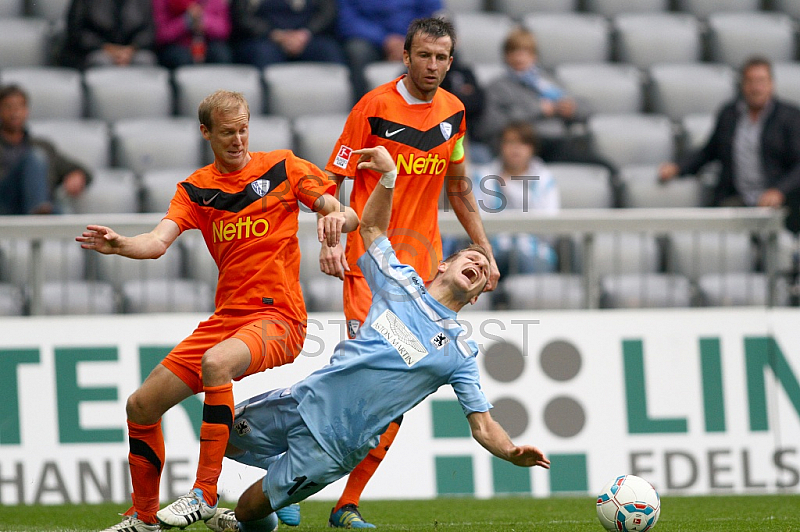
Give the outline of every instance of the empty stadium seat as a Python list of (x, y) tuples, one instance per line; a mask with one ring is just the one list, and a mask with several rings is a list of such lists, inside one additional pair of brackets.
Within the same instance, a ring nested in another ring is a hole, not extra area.
[(142, 197), (142, 212), (151, 212), (166, 213), (169, 207), (170, 202), (177, 190), (177, 184), (190, 176), (197, 168), (185, 167), (187, 168), (180, 168), (154, 169), (144, 172), (141, 177)]
[(88, 115), (93, 118), (97, 118), (111, 122), (126, 119), (170, 116), (173, 111), (173, 95), (169, 70), (160, 66), (129, 66), (125, 68), (111, 67), (94, 67), (85, 71), (84, 78), (87, 93)]
[(97, 280), (111, 283), (116, 289), (120, 290), (124, 284), (130, 281), (144, 282), (150, 280), (176, 281), (181, 278), (183, 272), (184, 256), (182, 247), (173, 245), (167, 251), (164, 255), (154, 260), (137, 260), (115, 255), (101, 255), (97, 257), (96, 267), (97, 271)]
[(112, 133), (115, 143), (115, 165), (128, 168), (139, 174), (155, 168), (198, 167), (202, 164), (202, 140), (196, 120), (184, 117), (175, 118), (151, 118), (120, 120), (113, 124)]
[(16, 84), (23, 88), (28, 95), (30, 114), (30, 119), (78, 119), (84, 116), (84, 92), (81, 72), (76, 69), (57, 67), (28, 67), (6, 68), (0, 71), (0, 80), (3, 85)]
[(536, 36), (537, 43), (538, 61), (542, 67), (553, 68), (560, 64), (572, 62), (580, 63), (605, 62), (611, 58), (611, 44), (610, 25), (607, 19), (600, 15), (589, 13), (535, 13), (524, 17), (524, 26)]
[(93, 174), (94, 179), (81, 195), (75, 198), (70, 198), (71, 210), (77, 214), (128, 213), (139, 213), (139, 185), (133, 172), (127, 169), (96, 169)]
[(702, 58), (701, 28), (697, 19), (690, 14), (676, 13), (626, 13), (615, 16), (612, 22), (616, 37), (616, 55), (619, 61), (630, 63), (642, 69), (646, 69), (656, 63), (688, 63), (698, 61)]
[(50, 38), (48, 21), (40, 18), (10, 17), (0, 19), (0, 69), (15, 67), (26, 67), (43, 66), (47, 64), (48, 43)]
[(293, 149), (293, 136), (291, 123), (289, 119), (279, 116), (263, 116), (251, 116), (249, 131), (249, 147), (250, 151), (270, 151), (278, 149)]
[[(658, 273), (661, 269), (663, 259), (660, 246), (655, 236), (647, 233), (596, 233), (594, 239), (594, 266), (595, 272), (599, 277), (628, 274)], [(584, 263), (585, 259), (585, 250), (579, 245), (577, 249), (579, 262)]]
[(559, 65), (555, 70), (555, 77), (567, 92), (578, 100), (587, 104), (590, 112), (595, 113), (637, 113), (643, 111), (644, 101), (642, 86), (642, 77), (640, 71), (633, 65), (601, 63), (585, 63), (581, 64), (567, 64)]
[(402, 62), (392, 61), (377, 61), (366, 65), (364, 73), (367, 82), (367, 86), (369, 90), (373, 89), (396, 78), (406, 72), (406, 68)]
[(688, 279), (682, 275), (654, 273), (647, 274), (629, 274), (606, 276), (601, 279), (601, 306), (605, 308), (667, 308), (692, 306), (693, 300), (693, 289)]
[(724, 12), (750, 12), (757, 11), (760, 7), (760, 0), (675, 0), (676, 6), (679, 11), (688, 12), (700, 18), (706, 18), (713, 13)]
[(710, 57), (712, 61), (723, 62), (737, 69), (750, 57), (756, 55), (763, 56), (774, 62), (795, 60), (796, 47), (796, 25), (788, 15), (782, 13), (762, 12), (751, 12), (747, 13), (714, 13), (708, 16)]
[(558, 188), (561, 200), (561, 208), (611, 208), (614, 204), (614, 195), (611, 183), (610, 171), (606, 168), (599, 165), (572, 163), (549, 163), (548, 168), (551, 172)]
[(524, 310), (545, 309), (549, 310), (570, 309), (580, 309), (585, 308), (586, 299), (583, 278), (576, 274), (512, 274), (501, 280), (501, 286), (510, 310)]
[(612, 17), (622, 13), (645, 12), (663, 12), (669, 9), (669, 0), (584, 0), (586, 8), (588, 11), (600, 14), (607, 17)]
[(753, 272), (755, 260), (755, 250), (749, 234), (744, 233), (726, 232), (722, 233), (710, 232), (681, 232), (669, 234), (668, 240), (669, 244), (668, 253), (670, 270), (684, 275), (693, 280), (697, 280), (701, 275), (739, 272)]
[(658, 164), (665, 161), (673, 160), (675, 145), (672, 126), (668, 117), (661, 115), (627, 114), (596, 114), (590, 117), (587, 124), (591, 143), (594, 152), (608, 160), (617, 167), (633, 164)]
[(776, 96), (800, 107), (800, 62), (775, 62), (773, 66), (774, 87)]
[(29, 125), (29, 130), (33, 136), (45, 138), (54, 144), (58, 150), (68, 157), (91, 169), (105, 168), (110, 166), (111, 156), (111, 141), (109, 128), (107, 122), (97, 119), (76, 119), (74, 120), (30, 120)]
[(696, 178), (673, 179), (665, 183), (658, 182), (657, 177), (658, 166), (649, 165), (624, 166), (620, 170), (620, 181), (624, 189), (624, 206), (631, 208), (678, 208), (699, 207), (703, 206), (703, 186), (700, 180)]
[[(737, 306), (752, 305), (763, 306), (767, 304), (768, 298), (768, 278), (764, 273), (741, 272), (731, 272), (723, 274), (713, 273), (702, 275), (698, 280), (698, 285), (703, 303), (709, 306)], [(779, 276), (776, 280), (775, 300), (771, 303), (782, 306), (788, 305), (790, 291), (785, 278)]]
[(263, 74), (266, 87), (270, 113), (292, 118), (300, 116), (333, 113), (347, 113), (351, 110), (352, 91), (347, 67), (339, 64), (301, 62), (297, 63), (279, 63), (266, 67)]
[(445, 10), (450, 13), (463, 12), (479, 12), (485, 10), (485, 4), (484, 0), (445, 0), (444, 5)]
[(210, 286), (205, 282), (183, 279), (163, 279), (151, 278), (146, 280), (137, 280), (127, 281), (122, 285), (123, 307), (125, 312), (130, 313), (159, 312), (199, 312), (206, 313), (214, 310), (214, 293)]
[(9, 283), (0, 283), (0, 316), (17, 316), (22, 315), (25, 311), (25, 300), (21, 286)]
[(210, 254), (203, 237), (200, 231), (186, 231), (180, 235), (178, 242), (184, 251), (186, 260), (186, 269), (187, 277), (194, 280), (205, 282), (215, 290), (219, 272), (215, 262)]
[(505, 75), (509, 68), (504, 64), (506, 63), (495, 62), (491, 63), (481, 63), (473, 65), (472, 66), (473, 73), (475, 74), (476, 80), (479, 86), (485, 89), (495, 80)]
[(296, 136), (297, 148), (296, 154), (323, 169), (324, 168), (343, 129), (347, 116), (343, 114), (307, 116), (297, 118), (294, 122), (294, 128)]
[(460, 58), (467, 64), (486, 63), (504, 60), (502, 54), (502, 44), (513, 26), (513, 21), (508, 15), (501, 13), (455, 13), (452, 17), (458, 39), (457, 47)]
[(42, 314), (47, 315), (100, 315), (111, 314), (119, 311), (119, 298), (110, 283), (85, 281), (70, 281), (68, 282), (44, 282), (42, 288)]
[(687, 63), (683, 64), (660, 64), (652, 66), (649, 70), (651, 81), (649, 92), (652, 111), (668, 116), (671, 120), (678, 121), (688, 114), (697, 113), (715, 113), (726, 103), (736, 96), (737, 76), (733, 68), (725, 64)]
[(252, 115), (256, 116), (262, 114), (264, 110), (264, 98), (261, 72), (255, 67), (248, 65), (229, 65), (207, 64), (205, 65), (192, 65), (180, 66), (174, 70), (173, 76), (176, 92), (176, 108), (179, 115), (197, 119), (198, 113), (198, 106), (205, 97), (217, 90), (224, 89), (243, 93), (248, 103)]
[(690, 153), (704, 146), (712, 134), (715, 123), (715, 115), (711, 113), (691, 113), (684, 115), (680, 122), (681, 126), (681, 149), (683, 153)]
[[(40, 242), (40, 260), (45, 264), (47, 280), (53, 281), (82, 280), (86, 274), (86, 252), (75, 242), (68, 240), (47, 239)], [(26, 239), (16, 239), (12, 240), (0, 240), (0, 254), (3, 258), (3, 270), (0, 274), (0, 280), (22, 286), (30, 284), (33, 267), (33, 251), (31, 246), (32, 242)]]
[(318, 271), (316, 275), (311, 276), (305, 279), (303, 283), (303, 288), (309, 311), (318, 312), (343, 312), (343, 282), (339, 279), (322, 273)]
[(578, 0), (493, 0), (494, 10), (504, 13), (513, 18), (519, 19), (528, 14), (535, 13), (568, 13), (578, 10)]

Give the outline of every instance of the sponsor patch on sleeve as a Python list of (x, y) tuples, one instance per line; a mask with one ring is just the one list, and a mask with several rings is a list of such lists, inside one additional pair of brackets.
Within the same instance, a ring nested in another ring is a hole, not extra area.
[(347, 168), (350, 159), (352, 155), (353, 149), (347, 146), (342, 145), (339, 150), (334, 160), (334, 165), (340, 168), (345, 169)]

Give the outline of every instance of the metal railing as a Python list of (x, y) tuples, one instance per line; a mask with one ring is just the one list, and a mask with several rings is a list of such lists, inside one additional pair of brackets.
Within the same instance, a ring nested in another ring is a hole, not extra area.
[[(768, 280), (767, 307), (775, 302), (778, 236), (783, 230), (783, 213), (769, 208), (689, 208), (684, 209), (586, 209), (564, 210), (554, 215), (527, 214), (522, 216), (505, 213), (483, 214), (483, 222), (488, 234), (526, 232), (544, 236), (577, 235), (582, 245), (582, 265), (581, 272), (585, 294), (585, 308), (594, 309), (600, 306), (599, 277), (595, 267), (595, 236), (601, 233), (635, 232), (662, 235), (681, 231), (726, 232), (739, 232), (758, 236), (763, 245), (763, 270)], [(72, 242), (89, 223), (109, 226), (119, 233), (130, 236), (151, 230), (163, 217), (159, 214), (95, 214), (89, 215), (37, 216), (0, 216), (0, 239), (26, 239), (31, 247), (29, 281), (30, 315), (42, 314), (42, 287), (47, 269), (60, 266), (45, 264), (41, 254), (43, 240), (62, 239)], [(463, 230), (452, 212), (440, 212), (440, 226), (443, 234), (463, 235)], [(300, 234), (314, 234), (316, 221), (310, 216), (300, 216)]]

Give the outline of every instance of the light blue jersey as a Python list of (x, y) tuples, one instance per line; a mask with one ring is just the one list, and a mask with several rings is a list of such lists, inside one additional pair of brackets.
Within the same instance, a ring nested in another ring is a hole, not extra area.
[(444, 384), (451, 384), (465, 414), (488, 411), (491, 407), (480, 387), (476, 357), (478, 350), (474, 341), (458, 338), (466, 332), (456, 320), (457, 314), (440, 303), (429, 294), (413, 268), (398, 261), (388, 239), (381, 235), (358, 261), (373, 294), (370, 311), (356, 338), (338, 343), (329, 364), (292, 386), (291, 393), (298, 403), (298, 410), (308, 428), (323, 449), (342, 465), (351, 468), (361, 461), (367, 449), (373, 448), (391, 421), (408, 411)]

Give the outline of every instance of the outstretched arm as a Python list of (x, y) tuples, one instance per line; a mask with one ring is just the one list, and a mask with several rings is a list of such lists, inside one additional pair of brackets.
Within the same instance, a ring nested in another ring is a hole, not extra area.
[(551, 463), (537, 447), (525, 445), (521, 446), (514, 445), (503, 428), (492, 418), (489, 412), (473, 412), (468, 418), (473, 438), (492, 454), (521, 467), (529, 467), (538, 466), (549, 469)]
[(76, 237), (76, 241), (80, 242), (83, 249), (92, 249), (103, 254), (116, 254), (135, 259), (155, 259), (161, 257), (180, 234), (179, 226), (173, 221), (169, 219), (163, 219), (152, 231), (132, 237), (126, 237), (118, 234), (108, 227), (90, 224), (81, 236)]
[(364, 245), (368, 249), (374, 240), (387, 231), (390, 223), (394, 186), (397, 175), (395, 162), (384, 146), (371, 147), (353, 151), (361, 156), (358, 165), (358, 169), (369, 169), (383, 174), (367, 201), (362, 212), (360, 232)]

